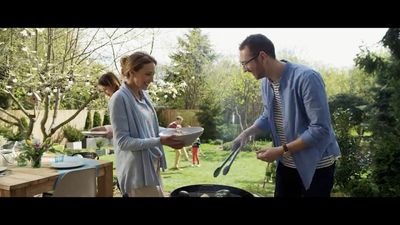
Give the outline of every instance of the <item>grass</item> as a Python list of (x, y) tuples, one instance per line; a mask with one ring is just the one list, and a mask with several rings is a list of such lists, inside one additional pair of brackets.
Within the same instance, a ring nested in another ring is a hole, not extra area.
[[(204, 155), (200, 154), (199, 156), (201, 167), (191, 167), (191, 161), (189, 162), (181, 155), (180, 167), (183, 169), (179, 170), (168, 169), (161, 173), (163, 180), (164, 188), (166, 192), (171, 192), (177, 188), (188, 185), (201, 184), (212, 184), (227, 185), (243, 189), (257, 195), (269, 197), (273, 197), (274, 183), (267, 182), (263, 188), (264, 174), (265, 176), (266, 163), (256, 159), (255, 152), (240, 152), (232, 165), (228, 174), (224, 176), (221, 171), (220, 175), (215, 178), (213, 176), (214, 170), (219, 167), (229, 154), (229, 151), (223, 151), (221, 146), (206, 144), (202, 144), (200, 148)], [(175, 150), (168, 147), (164, 148), (166, 155), (168, 168), (172, 168), (174, 166), (175, 154)], [(114, 162), (114, 177), (115, 175), (115, 155), (106, 155), (99, 158), (103, 160), (109, 160)], [(190, 148), (187, 149), (191, 160), (191, 153)]]

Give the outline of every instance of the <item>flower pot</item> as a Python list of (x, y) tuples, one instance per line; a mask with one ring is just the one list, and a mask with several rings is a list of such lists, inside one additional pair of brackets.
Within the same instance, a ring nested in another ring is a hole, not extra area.
[(41, 166), (41, 159), (42, 155), (37, 155), (39, 156), (35, 156), (31, 158), (31, 167), (34, 168), (40, 168)]
[(66, 148), (75, 150), (78, 149), (82, 149), (82, 142), (80, 141), (76, 142), (67, 142), (66, 144)]

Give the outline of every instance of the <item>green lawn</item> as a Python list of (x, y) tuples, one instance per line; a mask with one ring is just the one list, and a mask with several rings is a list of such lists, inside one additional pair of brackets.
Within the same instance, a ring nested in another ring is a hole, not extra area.
[[(263, 183), (266, 167), (266, 163), (256, 159), (255, 152), (240, 152), (233, 164), (228, 174), (225, 177), (221, 172), (219, 176), (215, 178), (213, 177), (213, 173), (216, 168), (220, 166), (227, 156), (228, 156), (229, 152), (220, 150), (220, 146), (206, 144), (202, 144), (200, 148), (202, 152), (205, 156), (199, 155), (201, 167), (191, 167), (191, 162), (186, 161), (184, 157), (181, 158), (180, 166), (183, 170), (174, 170), (168, 169), (161, 173), (163, 178), (164, 186), (166, 192), (171, 192), (175, 189), (182, 186), (197, 184), (216, 184), (234, 186), (262, 196), (273, 197), (274, 183), (267, 183), (263, 189)], [(175, 150), (165, 146), (168, 168), (173, 167), (175, 156)], [(99, 157), (103, 160), (110, 160), (114, 162), (114, 170), (115, 168), (115, 158), (113, 154)], [(191, 157), (191, 152), (188, 148), (189, 157)]]

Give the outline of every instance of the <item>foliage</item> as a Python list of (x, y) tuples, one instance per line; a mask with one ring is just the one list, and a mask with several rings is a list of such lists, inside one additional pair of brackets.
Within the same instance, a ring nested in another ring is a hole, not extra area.
[(238, 121), (242, 130), (248, 128), (256, 119), (261, 113), (263, 108), (262, 107), (261, 101), (260, 84), (258, 80), (254, 79), (253, 75), (249, 73), (244, 73), (241, 71), (233, 75), (232, 81), (230, 85), (227, 89), (227, 95), (224, 101), (225, 109), (230, 112), (230, 114), (234, 113), (237, 118), (238, 116)]
[[(98, 58), (104, 58), (102, 53), (107, 52), (103, 49), (110, 46), (114, 57), (118, 58), (122, 55), (118, 49), (123, 49), (122, 46), (128, 42), (134, 41), (138, 38), (145, 40), (152, 38), (150, 35), (147, 39), (141, 35), (147, 34), (146, 29), (110, 29), (62, 28), (1, 28), (0, 33), (0, 93), (14, 100), (11, 109), (20, 109), (29, 120), (29, 128), (26, 136), (30, 136), (33, 126), (36, 122), (40, 123), (42, 133), (44, 138), (52, 136), (59, 129), (77, 116), (80, 111), (91, 104), (95, 107), (95, 99), (99, 97), (99, 92), (94, 87), (97, 82), (97, 75), (105, 72), (106, 66), (100, 64)], [(76, 113), (57, 124), (57, 113), (58, 109), (78, 109)], [(18, 118), (13, 118), (8, 121), (3, 121), (18, 127)], [(139, 42), (135, 47), (142, 47), (146, 45)], [(53, 117), (49, 117), (49, 110), (54, 111)], [(41, 121), (38, 120), (39, 113), (43, 116)], [(25, 110), (34, 109), (33, 113)], [(49, 129), (44, 125), (49, 124)]]
[(100, 139), (96, 139), (96, 146), (98, 150), (101, 150), (103, 146), (104, 148), (105, 144), (105, 140), (102, 138), (98, 138)]
[[(269, 147), (271, 146), (271, 142), (261, 141), (252, 141), (250, 142), (244, 146), (241, 151), (256, 151), (264, 148)], [(232, 141), (230, 142), (225, 142), (223, 145), (223, 150), (226, 151), (231, 151), (232, 149), (233, 143)]]
[(157, 79), (149, 85), (148, 92), (151, 99), (155, 106), (165, 106), (169, 103), (167, 102), (176, 101), (177, 97), (184, 93), (186, 86), (187, 86), (185, 80), (178, 84), (176, 84), (172, 82), (165, 81), (161, 79)]
[(63, 127), (64, 138), (65, 137), (68, 141), (69, 142), (73, 142), (82, 141), (84, 137), (84, 136), (81, 132), (81, 131), (69, 125), (67, 125)]
[(95, 111), (93, 117), (93, 127), (96, 127), (101, 126), (102, 123), (100, 113), (97, 111)]
[(31, 161), (40, 160), (41, 156), (46, 152), (50, 152), (54, 153), (58, 152), (52, 147), (53, 143), (51, 142), (51, 138), (47, 138), (42, 144), (38, 139), (34, 139), (32, 140), (28, 139), (22, 142), (21, 151), (20, 155), (19, 153), (19, 158), (20, 160), (25, 159)]
[(110, 116), (108, 112), (109, 111), (106, 111), (103, 118), (103, 125), (102, 123), (103, 127), (105, 125), (110, 125), (111, 124), (110, 120)]
[(91, 130), (89, 129), (93, 128), (93, 123), (92, 119), (91, 110), (88, 110), (85, 122), (84, 130)]
[[(353, 186), (358, 182), (363, 182), (361, 175), (369, 169), (371, 164), (370, 155), (367, 149), (363, 149), (362, 143), (366, 141), (364, 134), (366, 128), (364, 124), (367, 116), (366, 111), (366, 106), (367, 102), (363, 99), (359, 97), (347, 94), (339, 94), (332, 97), (329, 102), (332, 122), (341, 151), (341, 156), (338, 161), (337, 164), (335, 176), (335, 182), (342, 192), (348, 193), (352, 190), (349, 185), (351, 180)], [(352, 133), (351, 131), (356, 131), (356, 133)]]
[(201, 111), (196, 113), (198, 120), (204, 129), (204, 133), (202, 134), (201, 138), (206, 140), (209, 139), (215, 139), (219, 137), (218, 131), (217, 130), (217, 126), (221, 124), (222, 120), (221, 114), (222, 112), (222, 107), (219, 105), (215, 103), (214, 99), (210, 98), (209, 99), (205, 99), (200, 106)]
[(24, 138), (24, 134), (19, 128), (15, 133), (12, 128), (13, 127), (7, 126), (5, 127), (0, 127), (0, 135), (4, 136), (7, 140), (12, 141), (22, 141)]
[(378, 188), (379, 192), (379, 196), (400, 196), (400, 148), (398, 147), (400, 144), (400, 105), (399, 101), (400, 95), (398, 91), (400, 88), (400, 67), (399, 48), (400, 42), (399, 38), (400, 28), (389, 28), (382, 41), (383, 45), (390, 51), (391, 55), (380, 55), (371, 52), (367, 49), (363, 49), (356, 59), (356, 65), (371, 76), (375, 78), (375, 86), (370, 89), (373, 96), (373, 102), (371, 112), (374, 116), (369, 121), (373, 141), (370, 145), (374, 165), (371, 176), (373, 182)]
[(11, 105), (12, 100), (6, 93), (0, 92), (0, 108), (7, 109), (8, 109), (12, 106)]
[(2, 147), (5, 143), (6, 145), (7, 139), (0, 135), (0, 147)]
[(240, 134), (240, 128), (239, 124), (238, 124), (225, 123), (219, 126), (218, 127), (218, 133), (220, 134), (220, 138), (225, 142), (227, 142), (231, 141), (235, 138)]
[(190, 29), (188, 34), (185, 34), (185, 38), (178, 38), (178, 44), (177, 51), (170, 55), (172, 67), (167, 68), (166, 81), (178, 84), (184, 82), (186, 85), (184, 89), (185, 95), (178, 96), (176, 100), (174, 100), (173, 105), (186, 109), (197, 109), (203, 92), (202, 88), (205, 80), (203, 70), (214, 60), (216, 56), (212, 48), (207, 36), (202, 34), (199, 28)]
[(212, 140), (208, 141), (209, 144), (216, 145), (222, 145), (223, 144), (223, 140), (219, 139), (214, 139), (216, 140)]

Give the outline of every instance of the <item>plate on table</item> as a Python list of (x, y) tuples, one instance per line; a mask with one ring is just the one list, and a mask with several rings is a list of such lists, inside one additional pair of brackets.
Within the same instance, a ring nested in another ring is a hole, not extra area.
[(7, 169), (7, 167), (0, 167), (0, 173), (6, 171)]
[(108, 132), (106, 131), (82, 131), (82, 134), (88, 136), (103, 136), (107, 135)]
[(84, 162), (80, 160), (78, 161), (68, 161), (53, 163), (51, 163), (51, 167), (59, 169), (66, 169), (80, 167), (84, 165)]

